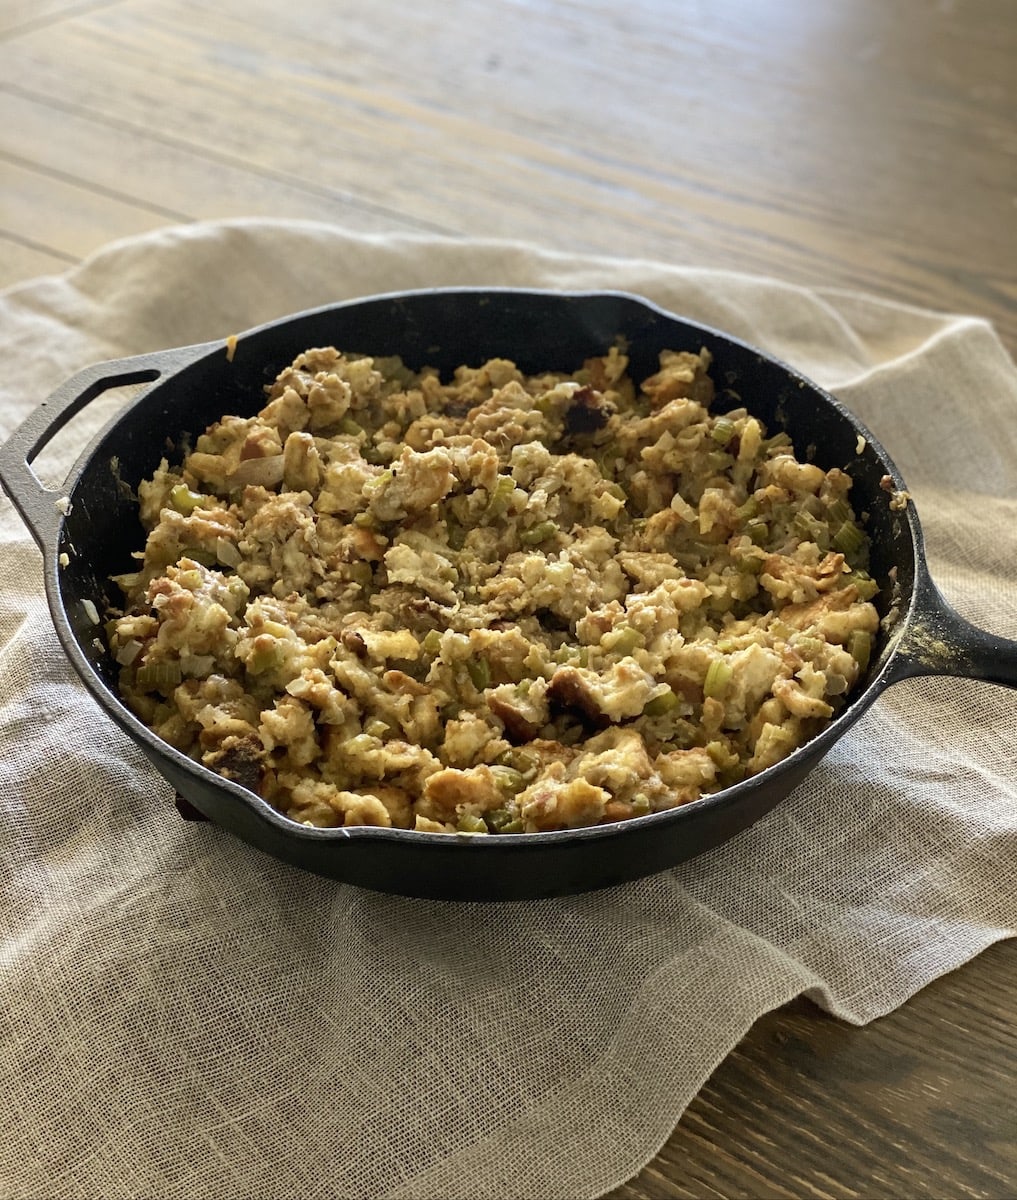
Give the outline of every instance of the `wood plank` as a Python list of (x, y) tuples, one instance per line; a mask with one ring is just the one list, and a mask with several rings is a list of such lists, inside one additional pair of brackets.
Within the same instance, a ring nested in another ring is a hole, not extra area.
[[(219, 13), (224, 36), (250, 53), (288, 36), (298, 45), (313, 44), (317, 52), (313, 62), (281, 63), (276, 71), (294, 85), (331, 89), (362, 103), (409, 102), (412, 118), (422, 111), (468, 119), (451, 131), (461, 136), (478, 124), (589, 158), (595, 175), (629, 171), (686, 187), (699, 202), (779, 205), (801, 220), (811, 218), (806, 193), (832, 203), (846, 229), (863, 230), (859, 217), (874, 202), (885, 216), (885, 188), (877, 176), (859, 193), (856, 176), (858, 152), (865, 152), (877, 167), (920, 173), (929, 168), (920, 155), (897, 153), (944, 114), (931, 89), (920, 86), (887, 104), (884, 83), (875, 90), (858, 86), (859, 55), (889, 55), (888, 31), (868, 26), (844, 36), (827, 6), (758, 5), (749, 0), (726, 0), (680, 28), (680, 38), (665, 36), (675, 12), (660, 0), (627, 5), (622, 17), (613, 5), (542, 5), (542, 37), (533, 37), (533, 6), (513, 4), (459, 5), (429, 13), (408, 2), (389, 5), (390, 18), (415, 32), (435, 53), (437, 70), (407, 71), (400, 56), (378, 53), (376, 20), (364, 11), (348, 14), (342, 23), (325, 21), (317, 4), (284, 15), (267, 0), (252, 0), (239, 22), (225, 10)], [(997, 81), (1007, 79), (1013, 39), (988, 44), (978, 40), (979, 73), (987, 82), (962, 113), (971, 126), (959, 147), (961, 170), (983, 151), (985, 137), (999, 139), (1009, 128), (1009, 110)], [(952, 28), (925, 23), (915, 32), (936, 53), (953, 48)], [(955, 234), (978, 235), (986, 230), (973, 214), (963, 211), (951, 215)], [(801, 116), (819, 90), (833, 101), (807, 126)], [(828, 144), (843, 145), (849, 137), (855, 144), (854, 154), (827, 155)], [(178, 0), (165, 11), (168, 26), (174, 8), (195, 13), (194, 0)], [(831, 178), (815, 180), (814, 165), (818, 152)], [(875, 142), (868, 133), (876, 116), (882, 120), (883, 137)], [(718, 67), (735, 56), (740, 70), (718, 76)], [(853, 105), (838, 104), (836, 91), (850, 88)], [(499, 48), (481, 62), (477, 44)], [(774, 127), (796, 131), (774, 144)], [(809, 193), (797, 184), (807, 171), (811, 176)], [(878, 85), (886, 74), (881, 68), (869, 73)], [(882, 39), (875, 47), (863, 43), (874, 32)], [(563, 80), (563, 87), (540, 86), (551, 78)], [(454, 101), (450, 101), (448, 79), (454, 70)]]
[(59, 101), (38, 98), (27, 93), (9, 90), (4, 95), (5, 124), (0, 130), (0, 153), (49, 172), (119, 196), (122, 200), (168, 211), (178, 210), (195, 219), (266, 216), (341, 222), (348, 228), (362, 232), (396, 229), (420, 232), (427, 223), (378, 207), (365, 206), (343, 190), (236, 159), (228, 152), (194, 148), (123, 119), (94, 119)]
[(117, 0), (42, 0), (0, 0), (0, 39), (15, 37), (95, 10), (120, 1)]
[(12, 230), (0, 228), (0, 288), (5, 288), (37, 276), (61, 273), (78, 260), (75, 256), (59, 254), (47, 248), (34, 245), (22, 239), (20, 235)]
[[(759, 194), (764, 155), (774, 152), (764, 126), (775, 119), (788, 123), (807, 98), (792, 89), (766, 91), (761, 117), (737, 89), (714, 115), (693, 107), (667, 54), (651, 44), (653, 5), (644, 5), (622, 30), (648, 76), (666, 81), (654, 93), (626, 76), (626, 56), (598, 48), (611, 29), (604, 7), (577, 60), (567, 4), (552, 6), (547, 39), (533, 39), (513, 6), (491, 5), (469, 26), (474, 45), (489, 42), (519, 70), (526, 54), (536, 58), (522, 77), (465, 57), (453, 36), (458, 23), (392, 3), (389, 17), (417, 33), (437, 54), (428, 71), (409, 71), (387, 48), (370, 16), (346, 13), (342, 22), (325, 20), (318, 4), (299, 5), (285, 31), (268, 5), (233, 13), (224, 5), (203, 16), (203, 38), (192, 37), (197, 10), (180, 0), (140, 6), (128, 3), (60, 28), (54, 38), (26, 37), (4, 76), (34, 95), (63, 98), (96, 119), (157, 128), (202, 154), (229, 152), (238, 162), (351, 193), (366, 205), (397, 207), (400, 217), (462, 232), (554, 239), (565, 248), (645, 254), (782, 274), (797, 281), (847, 284), (939, 306), (990, 312), (1012, 299), (1012, 257), (1000, 249), (996, 207), (1013, 201), (1001, 186), (982, 190), (988, 210), (966, 216), (960, 237), (952, 214), (917, 223), (912, 212), (873, 225), (872, 206), (887, 208), (879, 187), (858, 188), (858, 149), (822, 189), (798, 187), (818, 148), (787, 142), (787, 170), (769, 171), (769, 191)], [(599, 89), (617, 102), (616, 121), (606, 121), (590, 99)], [(560, 78), (567, 50), (572, 56), (569, 89), (540, 88), (541, 79)], [(717, 28), (689, 56), (716, 60)], [(878, 153), (868, 174), (885, 179), (886, 165)], [(84, 67), (69, 79), (63, 65), (69, 56)], [(714, 116), (725, 136), (716, 139), (706, 117)], [(673, 114), (689, 110), (678, 137)], [(914, 155), (910, 175), (929, 169)], [(151, 72), (153, 52), (165, 69)]]
[[(775, 230), (754, 231), (719, 222), (715, 216), (695, 213), (681, 203), (681, 197), (662, 189), (655, 211), (637, 201), (623, 217), (618, 216), (616, 193), (626, 182), (596, 181), (579, 164), (562, 157), (526, 162), (523, 153), (534, 159), (532, 148), (503, 145), (500, 151), (486, 151), (491, 162), (483, 163), (486, 136), (481, 129), (464, 136), (445, 131), (425, 153), (424, 161), (411, 164), (406, 142), (411, 138), (396, 127), (364, 129), (358, 145), (351, 145), (351, 122), (346, 119), (344, 144), (335, 148), (339, 163), (357, 163), (382, 144), (394, 165), (390, 179), (378, 181), (385, 168), (374, 171), (368, 203), (376, 203), (385, 194), (409, 197), (417, 214), (424, 210), (430, 224), (478, 234), (488, 233), (540, 238), (569, 212), (569, 230), (556, 240), (573, 248), (620, 253), (659, 253), (663, 243), (674, 260), (709, 261), (707, 247), (716, 246), (722, 228), (728, 252), (717, 265), (772, 265)], [(279, 150), (277, 142), (272, 151), (292, 173), (301, 172), (302, 151)], [(340, 177), (326, 164), (316, 172), (337, 187), (364, 186)], [(471, 172), (471, 162), (483, 164), (473, 168), (468, 208), (464, 208), (461, 179)], [(109, 107), (93, 110), (96, 120), (118, 120)], [(248, 146), (245, 154), (260, 169), (260, 147)], [(271, 118), (261, 111), (257, 124), (263, 137)], [(289, 124), (285, 112), (277, 118), (284, 130)], [(434, 184), (435, 164), (444, 179)], [(234, 141), (232, 153), (245, 153)], [(118, 82), (121, 96), (124, 92), (122, 77)], [(212, 153), (208, 144), (198, 149)]]
[[(175, 112), (165, 96), (150, 93), (148, 65), (127, 66), (121, 53), (116, 62), (74, 77), (75, 104), (95, 119), (121, 125), (124, 111), (131, 113), (134, 127), (157, 126), (197, 140), (195, 151), (215, 155), (224, 144), (237, 159), (261, 170), (273, 162), (297, 180), (308, 175), (335, 188), (358, 189), (363, 203), (377, 204), (393, 197), (406, 200), (418, 222), (423, 215), (431, 226), (481, 234), (539, 236), (569, 211), (573, 247), (638, 253), (672, 233), (671, 222), (652, 219), (648, 240), (642, 227), (617, 221), (617, 185), (594, 181), (580, 163), (562, 157), (530, 166), (520, 156), (540, 147), (488, 147), (486, 131), (476, 126), (467, 138), (440, 128), (421, 147), (422, 133), (404, 113), (383, 121), (358, 113), (356, 101), (342, 113), (341, 122), (332, 116), (325, 131), (312, 123), (295, 129), (291, 107), (268, 107), (240, 96), (216, 95), (207, 121), (195, 123), (189, 92), (197, 96), (204, 84), (179, 75), (171, 90), (181, 106)], [(52, 61), (37, 55), (29, 73), (38, 84), (51, 67), (54, 86), (58, 73)], [(106, 66), (116, 73), (115, 86), (106, 96)], [(472, 174), (468, 206), (464, 206), (463, 179)], [(88, 46), (68, 45), (62, 53), (80, 56)], [(716, 239), (708, 220), (704, 243)], [(603, 230), (611, 229), (610, 247), (604, 245)], [(410, 219), (410, 213), (399, 212), (400, 220)], [(41, 95), (24, 87), (23, 95)], [(300, 108), (313, 107), (301, 97)], [(319, 150), (329, 147), (324, 160)]]
[(0, 229), (15, 229), (40, 249), (56, 256), (73, 259), (82, 257), (106, 242), (153, 229), (181, 219), (186, 219), (184, 215), (142, 206), (102, 191), (95, 190), (53, 173), (43, 171), (3, 157), (0, 162), (5, 185), (0, 191)]

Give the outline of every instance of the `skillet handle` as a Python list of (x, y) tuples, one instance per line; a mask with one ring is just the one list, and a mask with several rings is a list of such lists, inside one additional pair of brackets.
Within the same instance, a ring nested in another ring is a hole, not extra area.
[(8, 494), (41, 549), (55, 546), (64, 512), (60, 504), (65, 491), (48, 489), (31, 468), (32, 462), (59, 431), (92, 401), (110, 389), (140, 383), (154, 383), (164, 375), (184, 366), (208, 350), (209, 345), (177, 348), (89, 366), (70, 378), (36, 408), (0, 447), (0, 484)]
[(951, 607), (929, 576), (917, 580), (912, 620), (903, 635), (891, 664), (888, 684), (907, 678), (932, 675), (955, 676), (985, 681), (1017, 690), (1017, 642), (992, 634), (969, 622)]

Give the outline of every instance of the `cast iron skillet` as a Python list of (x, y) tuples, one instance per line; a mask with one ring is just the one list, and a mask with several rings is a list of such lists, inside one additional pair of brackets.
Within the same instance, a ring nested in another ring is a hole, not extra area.
[[(73, 377), (33, 413), (0, 450), (0, 478), (43, 551), (46, 591), (55, 627), (72, 664), (103, 709), (130, 735), (183, 799), (202, 815), (272, 856), (322, 875), (408, 896), (476, 900), (537, 898), (579, 892), (659, 872), (726, 841), (776, 806), (889, 685), (905, 678), (926, 674), (959, 675), (1017, 688), (1017, 645), (971, 626), (947, 605), (928, 576), (919, 522), (912, 503), (895, 512), (882, 480), (903, 491), (903, 480), (879, 443), (840, 403), (792, 369), (733, 337), (677, 318), (636, 297), (620, 293), (571, 294), (507, 289), (453, 289), (391, 294), (309, 310), (240, 335), (232, 362), (222, 340), (96, 365)], [(100, 614), (120, 597), (109, 576), (131, 569), (130, 553), (144, 543), (133, 494), (163, 455), (225, 413), (252, 414), (263, 405), (263, 387), (303, 349), (327, 345), (366, 354), (400, 354), (411, 368), (432, 364), (446, 374), (456, 366), (496, 356), (510, 358), (525, 372), (577, 368), (586, 357), (605, 352), (620, 336), (627, 340), (635, 379), (654, 372), (662, 348), (712, 351), (714, 380), (764, 421), (770, 433), (786, 428), (800, 456), (808, 450), (821, 467), (843, 467), (853, 478), (852, 502), (864, 514), (873, 544), (872, 574), (881, 585), (883, 629), (867, 675), (851, 703), (819, 736), (761, 775), (679, 809), (603, 826), (572, 831), (500, 836), (441, 835), (363, 827), (319, 831), (289, 821), (252, 793), (219, 777), (160, 741), (128, 711), (116, 694), (116, 668), (82, 602), (90, 599)], [(136, 400), (99, 433), (81, 456), (60, 493), (44, 488), (29, 465), (55, 433), (94, 399), (114, 386), (148, 384)]]

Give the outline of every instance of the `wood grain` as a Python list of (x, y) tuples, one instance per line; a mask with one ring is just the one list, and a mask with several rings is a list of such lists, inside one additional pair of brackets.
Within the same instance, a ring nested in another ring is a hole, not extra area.
[[(636, 254), (774, 273), (805, 283), (832, 283), (992, 317), (1012, 342), (1017, 281), (1013, 237), (1016, 148), (1009, 64), (1017, 44), (1006, 1), (911, 5), (908, 21), (877, 3), (628, 3), (449, 3), (436, 10), (400, 0), (364, 6), (307, 0), (283, 7), (263, 0), (206, 7), (183, 0), (122, 0), (117, 4), (78, 9), (60, 23), (32, 28), (0, 45), (2, 93), (48, 111), (50, 134), (34, 153), (41, 167), (59, 161), (92, 188), (108, 187), (111, 170), (126, 195), (192, 217), (237, 215), (251, 190), (251, 210), (317, 218), (332, 201), (341, 217), (459, 233), (517, 236), (582, 250)], [(26, 212), (20, 233), (41, 246), (57, 238), (44, 213)], [(77, 217), (95, 246), (105, 239), (107, 223), (96, 213)], [(12, 119), (0, 147), (30, 160)], [(229, 174), (223, 196), (210, 186), (223, 166)]]
[[(474, 2), (275, 0), (0, 0), (0, 285), (66, 267), (109, 240), (176, 221), (255, 214), (329, 220), (360, 230), (415, 230), (522, 238), (568, 250), (621, 254), (773, 274), (795, 282), (856, 288), (908, 302), (988, 317), (1013, 351), (1017, 346), (1017, 6), (1009, 0), (630, 0), (489, 0)], [(1008, 1197), (1017, 1194), (1017, 1017), (1012, 999), (1017, 947), (997, 946), (868, 1029), (850, 1029), (802, 1000), (762, 1020), (710, 1080), (652, 1164), (611, 1194), (614, 1200), (708, 1197)]]

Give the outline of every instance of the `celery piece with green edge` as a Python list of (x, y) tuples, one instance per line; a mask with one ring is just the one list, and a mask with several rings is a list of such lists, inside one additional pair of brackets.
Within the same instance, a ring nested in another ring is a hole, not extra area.
[(213, 498), (193, 491), (182, 483), (173, 487), (170, 492), (170, 504), (178, 511), (183, 514), (189, 514), (198, 508), (206, 507), (215, 502)]
[(870, 659), (872, 640), (870, 635), (862, 630), (854, 630), (850, 633), (847, 643), (848, 651), (858, 664), (860, 671), (864, 672), (868, 667)]
[(507, 807), (501, 807), (487, 811), (485, 817), (487, 827), (494, 833), (510, 833), (523, 832), (523, 822), (513, 810)]
[(547, 520), (541, 522), (529, 529), (521, 531), (519, 535), (520, 543), (527, 546), (535, 546), (555, 535), (560, 529), (554, 521)]
[(633, 652), (644, 644), (644, 640), (639, 631), (631, 627), (625, 627), (618, 631), (618, 635), (610, 648), (610, 652), (623, 657), (630, 656)]
[(793, 522), (794, 531), (803, 539), (814, 542), (823, 550), (829, 543), (829, 530), (827, 526), (805, 509), (801, 509), (795, 515)]
[(479, 657), (467, 660), (466, 667), (470, 678), (475, 688), (479, 691), (483, 691), (490, 686), (491, 680), (490, 666), (485, 658)]
[(846, 521), (851, 521), (853, 516), (850, 506), (844, 499), (839, 498), (829, 505), (827, 512), (827, 518), (831, 528), (837, 528)]
[(468, 813), (464, 813), (457, 819), (457, 828), (461, 833), (476, 834), (488, 834), (489, 830), (487, 825), (483, 818), (473, 814)]
[(754, 545), (761, 546), (766, 542), (769, 536), (769, 526), (765, 521), (754, 519), (748, 522), (746, 526), (746, 534)]
[(181, 682), (182, 676), (181, 668), (179, 662), (163, 662), (141, 666), (136, 672), (135, 683), (140, 690), (151, 690), (173, 688)]
[(653, 718), (664, 716), (673, 711), (682, 703), (679, 698), (671, 689), (650, 699), (644, 707), (642, 715)]
[(490, 490), (485, 510), (486, 514), (491, 516), (498, 515), (505, 512), (509, 505), (509, 501), (516, 486), (514, 479), (510, 476), (499, 476)]
[(718, 699), (724, 695), (733, 673), (730, 665), (724, 658), (715, 658), (710, 664), (704, 682), (703, 688), (705, 698)]
[(854, 585), (858, 593), (859, 599), (864, 601), (871, 600), (879, 591), (879, 586), (864, 569), (858, 569), (843, 576), (844, 581)]
[(832, 544), (837, 550), (846, 555), (852, 554), (858, 551), (864, 543), (864, 535), (853, 521), (847, 520), (842, 523), (833, 535)]
[(732, 439), (735, 433), (735, 427), (733, 422), (728, 417), (722, 416), (718, 416), (715, 421), (711, 433), (712, 438), (719, 446), (726, 446)]
[(495, 765), (491, 769), (496, 785), (500, 791), (507, 795), (514, 795), (523, 789), (525, 782), (522, 772), (512, 767), (501, 765)]

